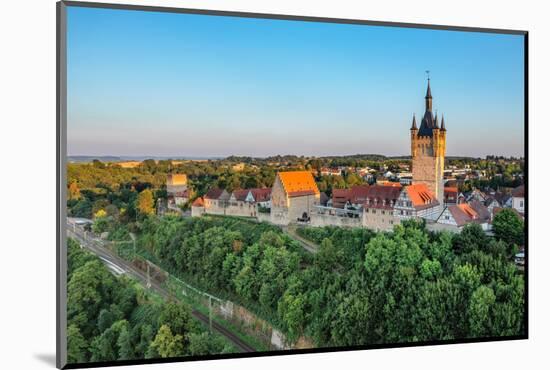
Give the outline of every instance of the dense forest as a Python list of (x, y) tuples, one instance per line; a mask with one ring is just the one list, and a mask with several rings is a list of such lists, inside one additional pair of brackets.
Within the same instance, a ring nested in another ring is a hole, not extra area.
[(136, 282), (124, 276), (118, 278), (111, 274), (98, 257), (80, 248), (74, 240), (68, 239), (68, 262), (67, 347), (69, 363), (77, 363), (197, 355), (203, 355), (233, 351), (233, 347), (225, 342), (221, 337), (208, 333), (204, 327), (192, 318), (190, 309), (187, 305), (174, 301), (164, 301), (159, 297), (147, 292)]
[[(150, 218), (143, 223), (139, 246), (172, 272), (178, 273), (205, 289), (221, 294), (249, 307), (284, 331), (291, 343), (303, 335), (312, 339), (317, 346), (335, 346), (519, 335), (524, 332), (524, 277), (509, 260), (521, 240), (487, 236), (478, 225), (470, 225), (459, 234), (428, 232), (422, 223), (408, 222), (398, 226), (391, 232), (377, 233), (364, 229), (344, 229), (335, 227), (299, 229), (302, 236), (320, 244), (319, 252), (313, 255), (307, 253), (292, 239), (273, 226), (249, 221), (219, 217), (204, 217), (199, 219), (166, 218)], [(513, 225), (521, 230), (523, 226), (520, 221)], [(512, 217), (513, 213), (504, 212), (505, 217)]]

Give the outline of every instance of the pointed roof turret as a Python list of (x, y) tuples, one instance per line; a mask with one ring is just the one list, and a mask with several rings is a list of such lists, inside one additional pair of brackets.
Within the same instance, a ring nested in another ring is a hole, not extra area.
[(446, 131), (444, 119), (444, 117), (442, 114), (441, 127), (441, 131)]
[(439, 125), (438, 120), (437, 111), (436, 113), (434, 123), (434, 127), (432, 128), (436, 129), (439, 129)]
[(413, 117), (411, 130), (417, 130), (417, 126), (416, 121), (415, 114), (413, 114)]
[(430, 79), (428, 76), (428, 83), (427, 90), (425, 98), (426, 111), (429, 112), (427, 111), (431, 112), (432, 110), (432, 97), (430, 83)]

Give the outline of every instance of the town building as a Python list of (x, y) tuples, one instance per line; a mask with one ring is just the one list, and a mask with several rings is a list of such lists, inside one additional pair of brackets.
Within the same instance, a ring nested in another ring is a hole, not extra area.
[(427, 184), (423, 183), (419, 183), (404, 187), (400, 193), (394, 208), (394, 216), (400, 221), (406, 219), (418, 219), (423, 218), (429, 220), (435, 220), (441, 212), (441, 205), (433, 192), (429, 188)]
[(328, 168), (324, 167), (320, 169), (320, 174), (324, 176), (341, 176), (342, 174), (342, 170), (339, 168)]
[(168, 206), (179, 206), (183, 205), (188, 202), (189, 198), (189, 191), (187, 183), (187, 176), (184, 174), (167, 174), (166, 187), (168, 198)]
[(446, 187), (448, 186), (444, 187), (444, 205), (457, 204), (458, 202), (458, 197), (459, 193), (457, 187)]
[(502, 206), (498, 200), (493, 196), (488, 196), (484, 203), (484, 204), (491, 216), (491, 220), (492, 219), (493, 211), (496, 207), (497, 208), (503, 207)]
[(477, 223), (485, 230), (489, 230), (490, 214), (486, 207), (479, 201), (475, 200), (470, 204), (462, 203), (464, 204), (453, 204), (447, 205), (436, 221), (437, 225), (442, 229), (457, 232), (461, 231), (466, 224), (473, 223)]
[(414, 114), (410, 131), (411, 139), (412, 173), (412, 180), (413, 184), (425, 184), (430, 192), (433, 193), (439, 205), (444, 205), (444, 166), (446, 146), (446, 129), (443, 116), (440, 127), (437, 115), (434, 116), (433, 111), (432, 97), (429, 78), (425, 100), (425, 113), (418, 128)]
[(247, 217), (255, 217), (256, 213), (255, 204), (252, 202), (246, 200), (249, 194), (249, 189), (239, 189), (233, 191), (230, 195), (224, 215), (238, 216)]
[(211, 188), (204, 196), (204, 203), (205, 213), (219, 215), (225, 215), (229, 200), (231, 196), (225, 189), (215, 188)]
[(362, 206), (362, 225), (367, 228), (374, 230), (391, 230), (395, 224), (400, 222), (399, 218), (395, 217), (394, 212), (394, 208), (400, 195), (403, 190), (402, 186), (390, 185), (376, 185), (368, 187), (366, 198)]
[(249, 193), (247, 196), (247, 201), (255, 203), (258, 207), (262, 207), (267, 209), (271, 209), (271, 194), (272, 188), (253, 188), (249, 189)]
[(309, 221), (315, 206), (320, 205), (320, 192), (310, 171), (289, 171), (287, 172), (278, 172), (273, 185), (271, 195), (271, 222), (275, 224), (280, 224), (284, 225), (297, 222), (305, 222)]
[(524, 193), (525, 189), (523, 185), (516, 187), (512, 192), (512, 208), (516, 210), (520, 213), (523, 214), (525, 211), (525, 198)]
[(254, 188), (252, 189), (239, 189), (232, 192), (229, 199), (225, 212), (226, 215), (231, 215), (245, 217), (257, 217), (258, 207), (270, 208), (270, 200), (271, 188)]
[(198, 217), (202, 216), (205, 212), (204, 199), (201, 197), (197, 198), (191, 205), (191, 216), (194, 217)]

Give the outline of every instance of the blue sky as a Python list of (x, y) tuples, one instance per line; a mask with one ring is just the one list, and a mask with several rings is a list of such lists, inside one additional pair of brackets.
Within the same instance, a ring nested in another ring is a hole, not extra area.
[(281, 154), (314, 155), (339, 155), (365, 153), (392, 155), (410, 155), (409, 130), (413, 113), (423, 116), (426, 85), (426, 70), (430, 70), (434, 109), (444, 115), (448, 131), (447, 155), (484, 156), (488, 154), (523, 156), (523, 87), (524, 81), (523, 36), (308, 22), (68, 7), (68, 155), (226, 156), (233, 155), (263, 156)]

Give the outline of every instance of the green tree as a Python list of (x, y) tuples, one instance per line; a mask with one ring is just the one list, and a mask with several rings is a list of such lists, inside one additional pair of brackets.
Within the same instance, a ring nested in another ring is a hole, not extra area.
[(218, 353), (222, 353), (226, 350), (222, 342), (218, 338), (207, 332), (200, 333), (189, 333), (189, 354), (195, 356), (200, 355), (204, 355)]
[(491, 288), (482, 285), (477, 288), (472, 295), (468, 309), (468, 313), (467, 315), (469, 320), (470, 330), (469, 334), (474, 337), (478, 337), (489, 336), (493, 334), (492, 310), (496, 300), (495, 294)]
[(92, 334), (97, 332), (96, 320), (102, 307), (107, 303), (115, 285), (114, 277), (109, 273), (99, 259), (94, 259), (72, 273), (71, 279), (68, 283), (67, 292), (68, 299), (67, 312), (69, 324), (78, 321), (80, 330), (85, 337), (90, 337)]
[(517, 214), (511, 209), (504, 209), (495, 215), (493, 222), (493, 228), (496, 238), (504, 241), (510, 245), (514, 244), (520, 246), (524, 244), (525, 233), (524, 224)]
[(487, 246), (489, 242), (489, 239), (487, 235), (483, 230), (479, 224), (474, 223), (470, 223), (464, 227), (462, 231), (454, 236), (453, 241), (453, 248), (459, 253), (467, 253), (474, 250), (484, 250)]
[(159, 321), (160, 325), (167, 325), (171, 330), (173, 334), (180, 334), (184, 336), (189, 332), (191, 323), (191, 314), (190, 310), (188, 306), (182, 303), (176, 302), (168, 302), (163, 305), (161, 312), (159, 316)]
[(162, 325), (159, 330), (152, 343), (151, 342), (151, 346), (162, 358), (182, 356), (184, 348), (183, 337), (178, 334), (174, 336), (170, 329), (168, 325)]
[(130, 331), (128, 327), (123, 327), (121, 331), (117, 340), (118, 356), (118, 360), (128, 360), (133, 359), (136, 357), (133, 344), (131, 340), (131, 336)]
[(110, 226), (110, 218), (103, 215), (106, 212), (102, 211), (98, 211), (100, 212), (97, 212), (92, 227), (92, 231), (99, 234), (108, 231)]
[(141, 214), (148, 215), (154, 214), (154, 203), (153, 194), (150, 189), (146, 189), (139, 193), (138, 198), (138, 209)]
[(116, 321), (116, 317), (115, 316), (110, 310), (106, 309), (102, 309), (99, 314), (98, 319), (98, 328), (101, 333), (102, 333), (110, 327)]
[(67, 359), (68, 363), (82, 363), (87, 361), (87, 352), (88, 344), (86, 340), (82, 334), (77, 326), (73, 324), (68, 326), (67, 331)]
[[(91, 350), (92, 355), (91, 357), (91, 361), (113, 361), (120, 358), (119, 351), (119, 347), (118, 343), (121, 335), (124, 331), (128, 331), (129, 323), (125, 320), (119, 320), (99, 336), (94, 339), (92, 343)], [(126, 351), (124, 355), (128, 354)]]
[(317, 252), (315, 256), (315, 263), (323, 270), (329, 271), (336, 268), (338, 259), (337, 250), (334, 246), (331, 240), (327, 238), (322, 240), (318, 253)]

